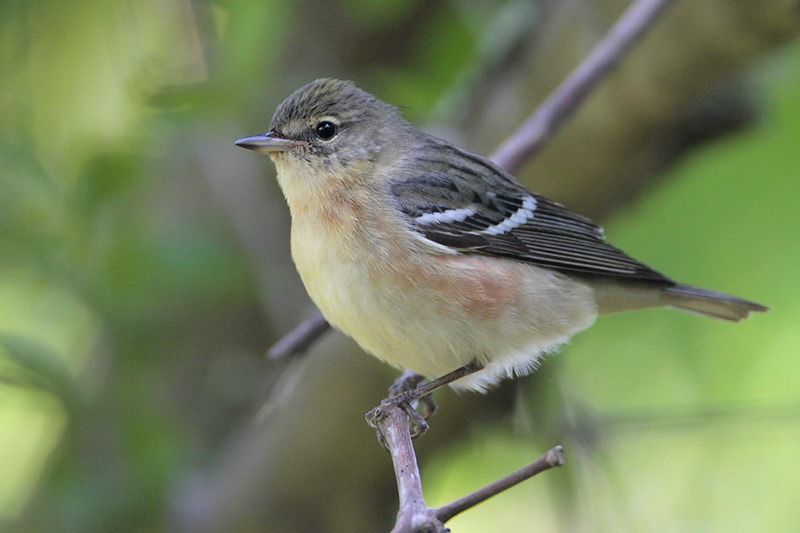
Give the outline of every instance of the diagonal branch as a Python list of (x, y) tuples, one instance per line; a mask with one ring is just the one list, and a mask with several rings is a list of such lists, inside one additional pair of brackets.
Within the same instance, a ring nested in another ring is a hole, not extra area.
[(330, 325), (323, 316), (320, 311), (315, 310), (313, 315), (306, 319), (296, 326), (286, 334), (267, 351), (269, 359), (279, 360), (304, 353), (312, 347), (325, 333), (331, 329)]
[[(512, 173), (534, 157), (551, 141), (559, 130), (605, 77), (610, 74), (621, 59), (672, 2), (672, 0), (637, 0), (626, 11), (587, 57), (532, 114), (489, 158)], [(331, 328), (317, 310), (312, 317), (299, 324), (269, 349), (268, 354), (271, 359), (281, 359), (304, 353)]]
[(612, 72), (623, 57), (670, 4), (672, 0), (639, 0), (631, 5), (604, 37), (584, 60), (539, 107), (494, 153), (491, 158), (510, 172), (514, 172), (541, 151), (585, 100), (588, 95), (598, 86), (599, 82)]
[(434, 511), (435, 516), (443, 523), (464, 511), (526, 480), (554, 467), (559, 467), (565, 464), (563, 448), (560, 444), (551, 449), (534, 462), (507, 476), (484, 487), (464, 497)]
[(268, 359), (279, 360), (295, 356), (301, 355), (307, 351), (332, 328), (319, 310), (315, 310), (313, 315), (296, 326), (285, 335), (267, 351)]

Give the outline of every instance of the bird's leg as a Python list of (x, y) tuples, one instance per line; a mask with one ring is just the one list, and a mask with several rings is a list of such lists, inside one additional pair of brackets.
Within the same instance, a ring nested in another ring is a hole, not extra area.
[(414, 389), (410, 393), (414, 399), (419, 399), (425, 397), (457, 380), (472, 374), (483, 369), (483, 365), (478, 362), (473, 360), (473, 361), (442, 376), (433, 380), (421, 383)]
[[(365, 416), (367, 423), (376, 430), (378, 439), (384, 447), (388, 449), (384, 436), (378, 426), (377, 421), (385, 413), (387, 408), (396, 407), (401, 408), (409, 419), (412, 438), (424, 433), (428, 429), (427, 419), (435, 410), (435, 405), (430, 397), (420, 398), (415, 398), (411, 395), (426, 378), (406, 369), (392, 384), (388, 390), (389, 395), (386, 399), (382, 400), (380, 405), (367, 412)], [(424, 404), (426, 412), (424, 416), (417, 409), (420, 402)]]
[[(415, 390), (421, 384), (425, 381), (424, 377), (411, 371), (406, 370), (398, 377), (388, 389), (389, 395), (389, 399), (402, 396)], [(419, 403), (416, 407), (421, 410), (420, 414), (425, 421), (436, 412), (436, 405), (430, 395), (417, 398)], [(415, 401), (412, 398), (411, 402)]]
[[(436, 406), (431, 396), (433, 392), (461, 378), (481, 370), (484, 366), (474, 361), (442, 376), (426, 382), (423, 377), (410, 371), (405, 371), (392, 385), (389, 389), (389, 397), (383, 400), (381, 404), (368, 412), (365, 417), (371, 427), (378, 429), (376, 420), (382, 416), (382, 410), (391, 407), (398, 407), (404, 410), (410, 420), (412, 439), (426, 433), (428, 426), (427, 420), (436, 410)], [(378, 440), (384, 443), (383, 435), (378, 431)], [(418, 406), (423, 407), (423, 415), (417, 410)]]

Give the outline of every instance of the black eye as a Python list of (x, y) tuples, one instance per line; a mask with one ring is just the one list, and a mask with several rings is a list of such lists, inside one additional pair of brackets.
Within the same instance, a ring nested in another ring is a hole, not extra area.
[(316, 134), (320, 139), (325, 140), (329, 140), (333, 138), (336, 134), (338, 130), (337, 125), (329, 121), (322, 121), (317, 124), (316, 129)]

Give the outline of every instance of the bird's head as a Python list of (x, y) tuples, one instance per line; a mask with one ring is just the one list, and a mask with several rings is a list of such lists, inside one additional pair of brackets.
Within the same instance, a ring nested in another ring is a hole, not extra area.
[(286, 171), (294, 175), (319, 176), (327, 174), (340, 174), (357, 175), (367, 173), (386, 151), (403, 144), (409, 137), (410, 126), (400, 115), (396, 108), (383, 102), (348, 81), (327, 78), (316, 80), (296, 90), (279, 105), (273, 116), (270, 129), (267, 133), (237, 140), (238, 146), (268, 155), (273, 159), (280, 173)]

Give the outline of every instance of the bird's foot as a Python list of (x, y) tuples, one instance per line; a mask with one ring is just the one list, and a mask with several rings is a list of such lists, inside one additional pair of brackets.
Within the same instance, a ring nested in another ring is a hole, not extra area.
[(427, 431), (429, 426), (427, 420), (436, 410), (436, 406), (430, 394), (420, 391), (420, 386), (426, 382), (423, 376), (406, 370), (402, 375), (395, 380), (388, 390), (389, 396), (381, 401), (380, 405), (367, 412), (365, 416), (367, 423), (377, 431), (378, 439), (386, 448), (385, 440), (378, 426), (377, 421), (388, 409), (396, 407), (402, 409), (408, 417), (410, 424), (410, 431), (412, 439), (416, 439)]
[(476, 362), (472, 362), (449, 373), (439, 378), (428, 381), (418, 374), (406, 370), (392, 385), (389, 389), (389, 397), (383, 400), (380, 405), (367, 412), (365, 416), (367, 423), (377, 431), (379, 442), (386, 447), (386, 442), (377, 422), (384, 416), (386, 410), (394, 407), (403, 409), (410, 421), (410, 431), (412, 439), (419, 437), (427, 431), (429, 427), (427, 420), (434, 414), (437, 408), (431, 394), (435, 391), (465, 376), (481, 370), (483, 366)]
[[(422, 417), (423, 421), (427, 421), (436, 411), (437, 407), (430, 393), (421, 390), (421, 386), (427, 383), (424, 377), (411, 371), (404, 371), (394, 382), (388, 389), (389, 395), (388, 400), (397, 399), (398, 405), (403, 404), (409, 406), (413, 406), (413, 410)], [(428, 428), (426, 426), (422, 433)]]

